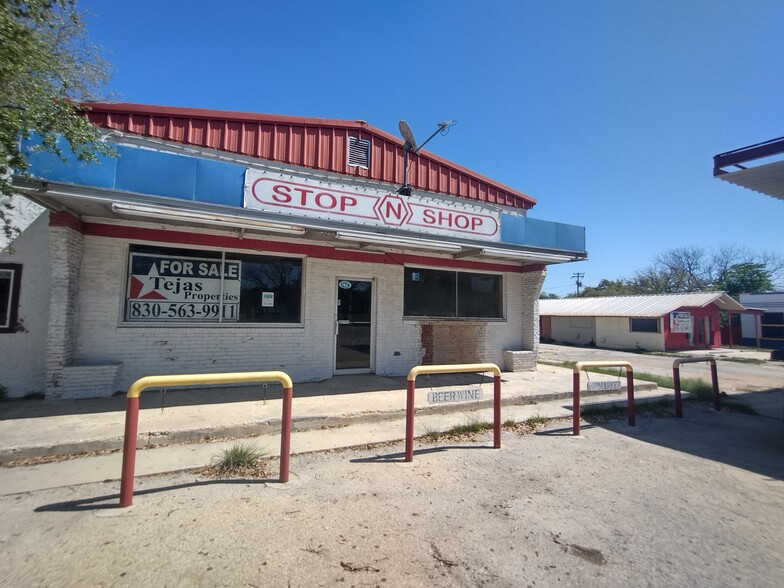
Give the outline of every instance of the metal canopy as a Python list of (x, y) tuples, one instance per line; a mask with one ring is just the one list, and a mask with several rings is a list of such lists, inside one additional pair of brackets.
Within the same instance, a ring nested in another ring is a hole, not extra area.
[(764, 194), (780, 199), (784, 199), (784, 160), (755, 167), (732, 172), (726, 172), (716, 177), (722, 180)]
[(721, 310), (737, 312), (746, 311), (745, 307), (723, 292), (696, 293), (586, 298), (577, 298), (539, 301), (540, 315), (547, 316), (592, 316), (615, 317), (659, 317), (685, 307), (704, 307), (713, 303)]
[(774, 161), (757, 165), (753, 167), (747, 167), (748, 162), (756, 161), (769, 158), (784, 157), (784, 137), (734, 150), (714, 156), (714, 165), (713, 176), (723, 180), (780, 199), (784, 199), (784, 160)]

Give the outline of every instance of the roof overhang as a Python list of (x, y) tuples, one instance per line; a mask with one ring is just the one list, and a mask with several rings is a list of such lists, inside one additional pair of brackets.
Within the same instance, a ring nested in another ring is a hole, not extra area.
[(747, 164), (751, 162), (780, 157), (784, 157), (784, 137), (749, 146), (714, 156), (714, 168), (713, 175), (721, 180), (780, 199), (784, 199), (784, 159), (762, 163), (749, 168)]
[(526, 265), (556, 264), (583, 259), (585, 254), (531, 247), (507, 248), (479, 247), (476, 242), (458, 239), (433, 239), (391, 229), (362, 231), (350, 229), (343, 223), (308, 218), (288, 217), (233, 207), (65, 183), (15, 177), (13, 183), (18, 191), (45, 208), (55, 211), (67, 211), (80, 218), (106, 219), (112, 222), (122, 221), (154, 223), (210, 230), (232, 230), (243, 236), (247, 233), (332, 242), (338, 248), (383, 251), (425, 251), (449, 255), (456, 259), (468, 257), (478, 259), (516, 261)]
[(714, 303), (719, 310), (738, 313), (746, 312), (746, 308), (724, 292), (706, 292), (702, 293), (668, 294), (664, 295), (647, 295), (612, 297), (574, 298), (554, 300), (540, 300), (540, 314), (546, 316), (617, 317), (659, 317), (685, 308), (703, 308)]

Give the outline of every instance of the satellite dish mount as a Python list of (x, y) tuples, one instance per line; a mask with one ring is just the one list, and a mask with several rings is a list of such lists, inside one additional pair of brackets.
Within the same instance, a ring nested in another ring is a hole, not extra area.
[(416, 141), (410, 128), (405, 120), (399, 121), (399, 128), (401, 135), (405, 140), (404, 147), (404, 175), (403, 184), (397, 191), (398, 194), (409, 196), (411, 195), (411, 188), (408, 184), (408, 174), (409, 152), (416, 154), (437, 134), (441, 133), (443, 135), (447, 133), (449, 128), (457, 123), (453, 120), (438, 122), (438, 127), (421, 145), (417, 145)]

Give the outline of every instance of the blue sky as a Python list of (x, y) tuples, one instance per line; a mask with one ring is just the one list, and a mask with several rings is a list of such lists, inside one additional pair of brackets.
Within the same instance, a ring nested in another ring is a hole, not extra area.
[(537, 198), (532, 217), (586, 226), (589, 261), (550, 267), (544, 290), (561, 295), (574, 291), (573, 272), (585, 272), (584, 285), (594, 285), (602, 278), (630, 277), (660, 252), (677, 246), (730, 244), (784, 253), (784, 202), (712, 178), (712, 155), (784, 135), (784, 3), (779, 0), (682, 0), (466, 1), (460, 0), (334, 1), (79, 0), (79, 8), (89, 10), (88, 33), (114, 67), (110, 90), (127, 102), (361, 120), (396, 135), (398, 119), (406, 119), (418, 137), (427, 137), (441, 120), (456, 119), (457, 125), (428, 144), (428, 150)]

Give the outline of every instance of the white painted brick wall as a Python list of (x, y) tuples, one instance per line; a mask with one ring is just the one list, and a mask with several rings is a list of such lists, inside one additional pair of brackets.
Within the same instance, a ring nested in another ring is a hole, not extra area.
[(542, 286), (546, 276), (546, 270), (537, 272), (528, 272), (522, 275), (521, 286), (521, 311), (523, 326), (523, 331), (522, 350), (534, 350), (538, 355), (540, 334), (539, 311), (539, 298)]
[(62, 369), (60, 399), (71, 399), (90, 398), (111, 395), (107, 391), (118, 391), (117, 381), (122, 364), (113, 364), (109, 365), (83, 366), (68, 366)]
[[(138, 378), (146, 375), (257, 370), (284, 370), (297, 382), (326, 379), (333, 375), (336, 290), (336, 278), (370, 279), (374, 281), (375, 338), (375, 372), (381, 375), (404, 375), (423, 358), (419, 320), (403, 320), (403, 267), (395, 264), (364, 263), (308, 258), (304, 264), (304, 326), (207, 325), (203, 326), (121, 326), (129, 241), (86, 235), (80, 277), (81, 289), (78, 300), (78, 333), (73, 362), (122, 364), (117, 383), (119, 389), (125, 389)], [(524, 305), (532, 303), (532, 293), (524, 295), (523, 287), (533, 280), (526, 274), (504, 274), (507, 321), (475, 323), (482, 360), (503, 365), (503, 349), (519, 349), (523, 343)], [(458, 345), (460, 340), (442, 341), (441, 345)], [(444, 322), (446, 330), (460, 323)]]
[(61, 387), (62, 371), (71, 361), (78, 326), (76, 313), (80, 287), (79, 274), (83, 251), (83, 234), (68, 227), (58, 226), (49, 226), (49, 255), (51, 270), (51, 285), (50, 290), (48, 339), (46, 355), (47, 378), (46, 385), (46, 396), (56, 398), (61, 396)]
[(17, 332), (0, 334), (0, 384), (6, 388), (10, 397), (20, 397), (30, 394), (44, 394), (46, 389), (46, 349), (48, 333), (50, 292), (50, 272), (48, 230), (48, 213), (39, 216), (13, 243), (13, 249), (0, 252), (0, 262), (22, 264), (22, 277), (18, 318), (21, 329)]

